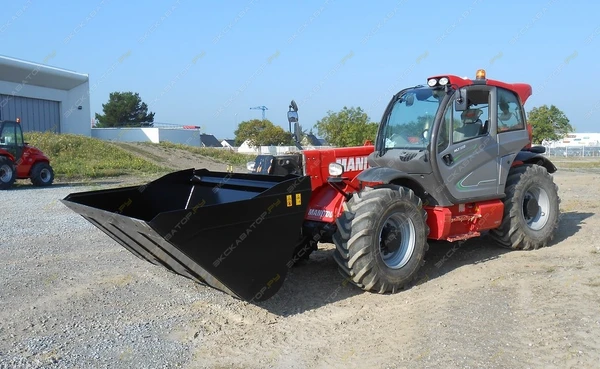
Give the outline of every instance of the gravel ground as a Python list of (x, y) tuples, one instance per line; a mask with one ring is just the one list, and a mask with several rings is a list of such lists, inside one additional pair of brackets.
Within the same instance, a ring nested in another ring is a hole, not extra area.
[(600, 231), (598, 174), (575, 172), (560, 172), (555, 178), (560, 187), (563, 213), (556, 242), (550, 247), (531, 252), (504, 252), (483, 239), (468, 241), (457, 249), (444, 243), (433, 243), (418, 284), (404, 292), (387, 296), (365, 293), (345, 283), (335, 268), (330, 244), (312, 255), (308, 263), (292, 270), (279, 294), (259, 306), (250, 305), (139, 260), (58, 201), (70, 193), (120, 185), (112, 180), (95, 187), (59, 184), (47, 189), (33, 188), (25, 182), (14, 189), (0, 192), (3, 216), (0, 237), (0, 368), (304, 368), (308, 367), (415, 368), (598, 368), (600, 359)]

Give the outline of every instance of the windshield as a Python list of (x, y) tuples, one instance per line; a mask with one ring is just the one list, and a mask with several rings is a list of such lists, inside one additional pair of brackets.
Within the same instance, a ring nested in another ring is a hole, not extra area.
[(386, 149), (425, 149), (428, 145), (436, 113), (444, 94), (444, 90), (434, 90), (427, 87), (419, 87), (405, 91), (395, 102), (391, 110), (385, 121), (384, 132), (384, 145)]

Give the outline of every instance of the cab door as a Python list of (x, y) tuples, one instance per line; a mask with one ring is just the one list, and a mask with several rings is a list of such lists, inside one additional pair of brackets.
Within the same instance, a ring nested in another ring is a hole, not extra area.
[(15, 129), (16, 149), (15, 147), (17, 161), (18, 161), (23, 158), (22, 157), (25, 149), (25, 145), (23, 135), (22, 128), (20, 124), (15, 124)]
[[(443, 122), (441, 122), (437, 150), (437, 165), (440, 175), (449, 194), (459, 202), (464, 202), (488, 198), (498, 198), (498, 143), (496, 139), (496, 130), (492, 129), (491, 110), (496, 98), (496, 90), (493, 86), (479, 85), (466, 88), (469, 103), (466, 111), (455, 111), (453, 98), (446, 108)], [(443, 136), (445, 141), (440, 143)]]
[(526, 146), (529, 142), (529, 134), (526, 128), (526, 122), (524, 109), (520, 99), (516, 93), (503, 88), (497, 87), (497, 104), (495, 105), (496, 111), (492, 111), (492, 117), (496, 120), (497, 134), (497, 140), (499, 147), (498, 165), (499, 169), (499, 193), (505, 193), (504, 189), (509, 172), (518, 152)]

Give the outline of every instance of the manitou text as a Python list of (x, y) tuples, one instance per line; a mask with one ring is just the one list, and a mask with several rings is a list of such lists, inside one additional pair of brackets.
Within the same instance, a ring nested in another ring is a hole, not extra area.
[(361, 157), (356, 157), (336, 158), (336, 162), (340, 164), (344, 167), (344, 172), (366, 170), (369, 166), (367, 160), (367, 156), (363, 156)]

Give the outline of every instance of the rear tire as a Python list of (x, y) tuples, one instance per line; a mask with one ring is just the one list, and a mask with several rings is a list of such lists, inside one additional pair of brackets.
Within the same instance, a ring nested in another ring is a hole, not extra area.
[(503, 220), (499, 228), (494, 229), (489, 232), (490, 237), (498, 244), (503, 247), (515, 250), (532, 250), (546, 246), (553, 239), (559, 220), (559, 209), (560, 199), (558, 195), (558, 187), (544, 167), (539, 165), (523, 165), (510, 170), (506, 183)]
[(30, 179), (33, 185), (41, 187), (48, 186), (52, 184), (54, 179), (54, 174), (53, 170), (49, 164), (45, 162), (40, 162), (33, 165), (31, 170), (31, 174)]
[(366, 188), (344, 204), (344, 213), (336, 220), (337, 230), (333, 237), (336, 248), (334, 258), (343, 273), (356, 285), (366, 291), (375, 291), (381, 293), (394, 293), (416, 278), (418, 270), (422, 266), (425, 253), (428, 249), (427, 239), (429, 228), (426, 223), (427, 214), (423, 208), (421, 200), (412, 190), (400, 186), (391, 185), (383, 187)]
[(0, 156), (0, 190), (4, 190), (8, 189), (12, 187), (16, 179), (16, 169), (14, 164), (9, 158), (4, 156)]

